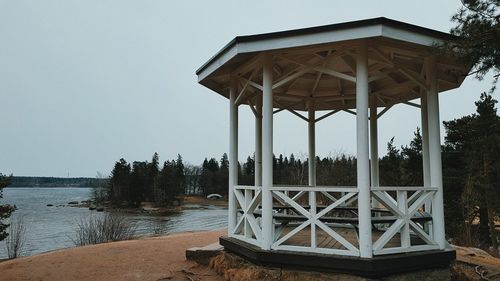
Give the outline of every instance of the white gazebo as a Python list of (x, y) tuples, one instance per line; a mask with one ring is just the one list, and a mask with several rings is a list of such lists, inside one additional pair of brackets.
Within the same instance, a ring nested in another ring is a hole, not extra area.
[[(459, 87), (470, 67), (445, 54), (434, 52), (434, 45), (454, 38), (449, 34), (384, 18), (366, 20), (257, 35), (236, 37), (197, 71), (198, 82), (229, 99), (230, 139), (229, 149), (230, 171), (229, 179), (228, 236), (221, 238), (221, 243), (226, 249), (257, 263), (283, 265), (324, 270), (343, 271), (371, 276), (446, 265), (455, 257), (454, 251), (449, 248), (445, 239), (438, 93)], [(423, 143), (423, 160), (424, 186), (379, 186), (377, 119), (397, 103), (420, 108)], [(357, 186), (317, 186), (315, 171), (315, 124), (341, 111), (351, 113), (356, 119), (357, 161)], [(305, 186), (277, 186), (273, 184), (273, 115), (284, 110), (288, 111), (307, 122), (309, 146), (309, 184)], [(238, 109), (240, 105), (249, 105), (255, 116), (255, 186), (238, 185)]]

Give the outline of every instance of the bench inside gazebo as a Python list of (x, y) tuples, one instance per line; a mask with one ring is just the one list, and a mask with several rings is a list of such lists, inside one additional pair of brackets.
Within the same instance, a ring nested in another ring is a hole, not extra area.
[[(230, 140), (229, 145), (230, 174), (229, 178), (228, 235), (219, 239), (225, 249), (256, 263), (316, 270), (345, 272), (368, 276), (378, 276), (413, 270), (447, 266), (456, 256), (445, 240), (438, 93), (459, 87), (470, 67), (456, 60), (452, 54), (435, 53), (435, 45), (454, 38), (449, 34), (384, 18), (373, 19), (258, 35), (236, 37), (197, 71), (199, 83), (229, 99)], [(423, 186), (380, 186), (379, 181), (377, 120), (392, 107), (400, 104), (421, 108)], [(316, 186), (315, 123), (342, 111), (351, 113), (356, 120), (357, 186)], [(273, 184), (273, 115), (286, 110), (308, 123), (308, 186), (278, 186)], [(249, 106), (255, 117), (255, 186), (238, 185), (238, 106)]]

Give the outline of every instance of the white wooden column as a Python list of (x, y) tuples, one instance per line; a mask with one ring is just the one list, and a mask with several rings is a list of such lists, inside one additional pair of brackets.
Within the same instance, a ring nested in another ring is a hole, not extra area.
[(256, 108), (257, 115), (255, 119), (255, 145), (254, 178), (256, 187), (262, 185), (262, 99), (257, 97)]
[(367, 48), (365, 43), (358, 50), (356, 61), (356, 121), (357, 149), (357, 175), (358, 197), (359, 234), (359, 244), (360, 256), (364, 258), (372, 258), (372, 238), (371, 225), (370, 180), (369, 153), (368, 120), (368, 69)]
[[(430, 175), (429, 150), (429, 144), (428, 121), (427, 98), (427, 93), (424, 91), (422, 91), (421, 98), (421, 116), (422, 138), (422, 156), (423, 178), (423, 184), (426, 188), (431, 186)], [(429, 199), (425, 204), (424, 210), (430, 214), (432, 213), (431, 204), (433, 199)], [(430, 234), (432, 238), (432, 229), (430, 223), (425, 223), (424, 226), (425, 231), (430, 230)], [(427, 79), (428, 84), (430, 83), (430, 79)]]
[(429, 90), (427, 93), (427, 100), (429, 145), (430, 183), (432, 187), (438, 188), (433, 200), (432, 206), (433, 226), (433, 237), (440, 247), (440, 249), (444, 249), (446, 244), (445, 237), (444, 219), (443, 196), (442, 173), (441, 151), (440, 134), (439, 103), (437, 78), (436, 75), (436, 58), (433, 56), (427, 60), (427, 74), (429, 78)]
[[(256, 188), (262, 186), (262, 101), (261, 97), (257, 97), (256, 103), (255, 126), (255, 144), (254, 167), (254, 184)], [(245, 192), (245, 197), (247, 206), (251, 205), (251, 202), (257, 191), (247, 190)], [(245, 226), (245, 235), (248, 239), (252, 237), (252, 233), (250, 225), (248, 221), (246, 221)]]
[[(370, 166), (371, 186), (375, 187), (379, 187), (379, 173), (378, 138), (378, 127), (376, 97), (372, 95), (370, 99), (371, 104), (370, 109), (370, 157), (371, 161), (370, 162)], [(378, 208), (379, 204), (375, 198), (371, 198), (371, 208)]]
[(231, 81), (230, 90), (230, 98), (229, 102), (230, 104), (229, 108), (230, 114), (229, 118), (230, 122), (229, 135), (229, 181), (228, 204), (228, 236), (232, 236), (236, 225), (237, 217), (237, 203), (236, 198), (234, 192), (234, 186), (238, 184), (238, 107), (235, 103), (237, 95), (237, 90), (235, 81)]
[(270, 189), (273, 185), (273, 95), (272, 91), (273, 67), (272, 57), (268, 54), (263, 57), (263, 104), (262, 111), (263, 115), (262, 126), (262, 195), (262, 248), (266, 250), (270, 249), (273, 242), (274, 228), (273, 222), (272, 195)]
[[(315, 106), (313, 101), (309, 102), (308, 115), (308, 180), (309, 186), (316, 186), (316, 164), (315, 141)], [(309, 192), (309, 202), (311, 217), (316, 215), (316, 192)], [(311, 224), (311, 248), (315, 249), (317, 245), (316, 236), (316, 226), (313, 221)]]

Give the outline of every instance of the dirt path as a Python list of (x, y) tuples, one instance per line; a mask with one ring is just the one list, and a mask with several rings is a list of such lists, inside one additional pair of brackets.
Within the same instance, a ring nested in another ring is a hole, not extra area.
[(223, 280), (212, 270), (185, 259), (185, 250), (190, 247), (203, 246), (217, 241), (218, 237), (224, 234), (225, 230), (218, 231), (182, 233), (159, 237), (102, 244), (56, 251), (29, 257), (20, 258), (0, 263), (0, 280), (34, 280), (38, 281), (75, 280), (103, 281), (122, 280), (191, 280)]

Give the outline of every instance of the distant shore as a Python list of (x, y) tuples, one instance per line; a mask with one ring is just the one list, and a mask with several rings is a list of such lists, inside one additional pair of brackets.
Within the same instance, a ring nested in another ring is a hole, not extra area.
[(104, 186), (110, 179), (104, 178), (73, 177), (72, 178), (68, 177), (66, 178), (60, 177), (48, 177), (26, 176), (12, 176), (10, 185), (7, 187), (38, 187), (42, 188), (49, 187), (76, 187), (95, 187)]

